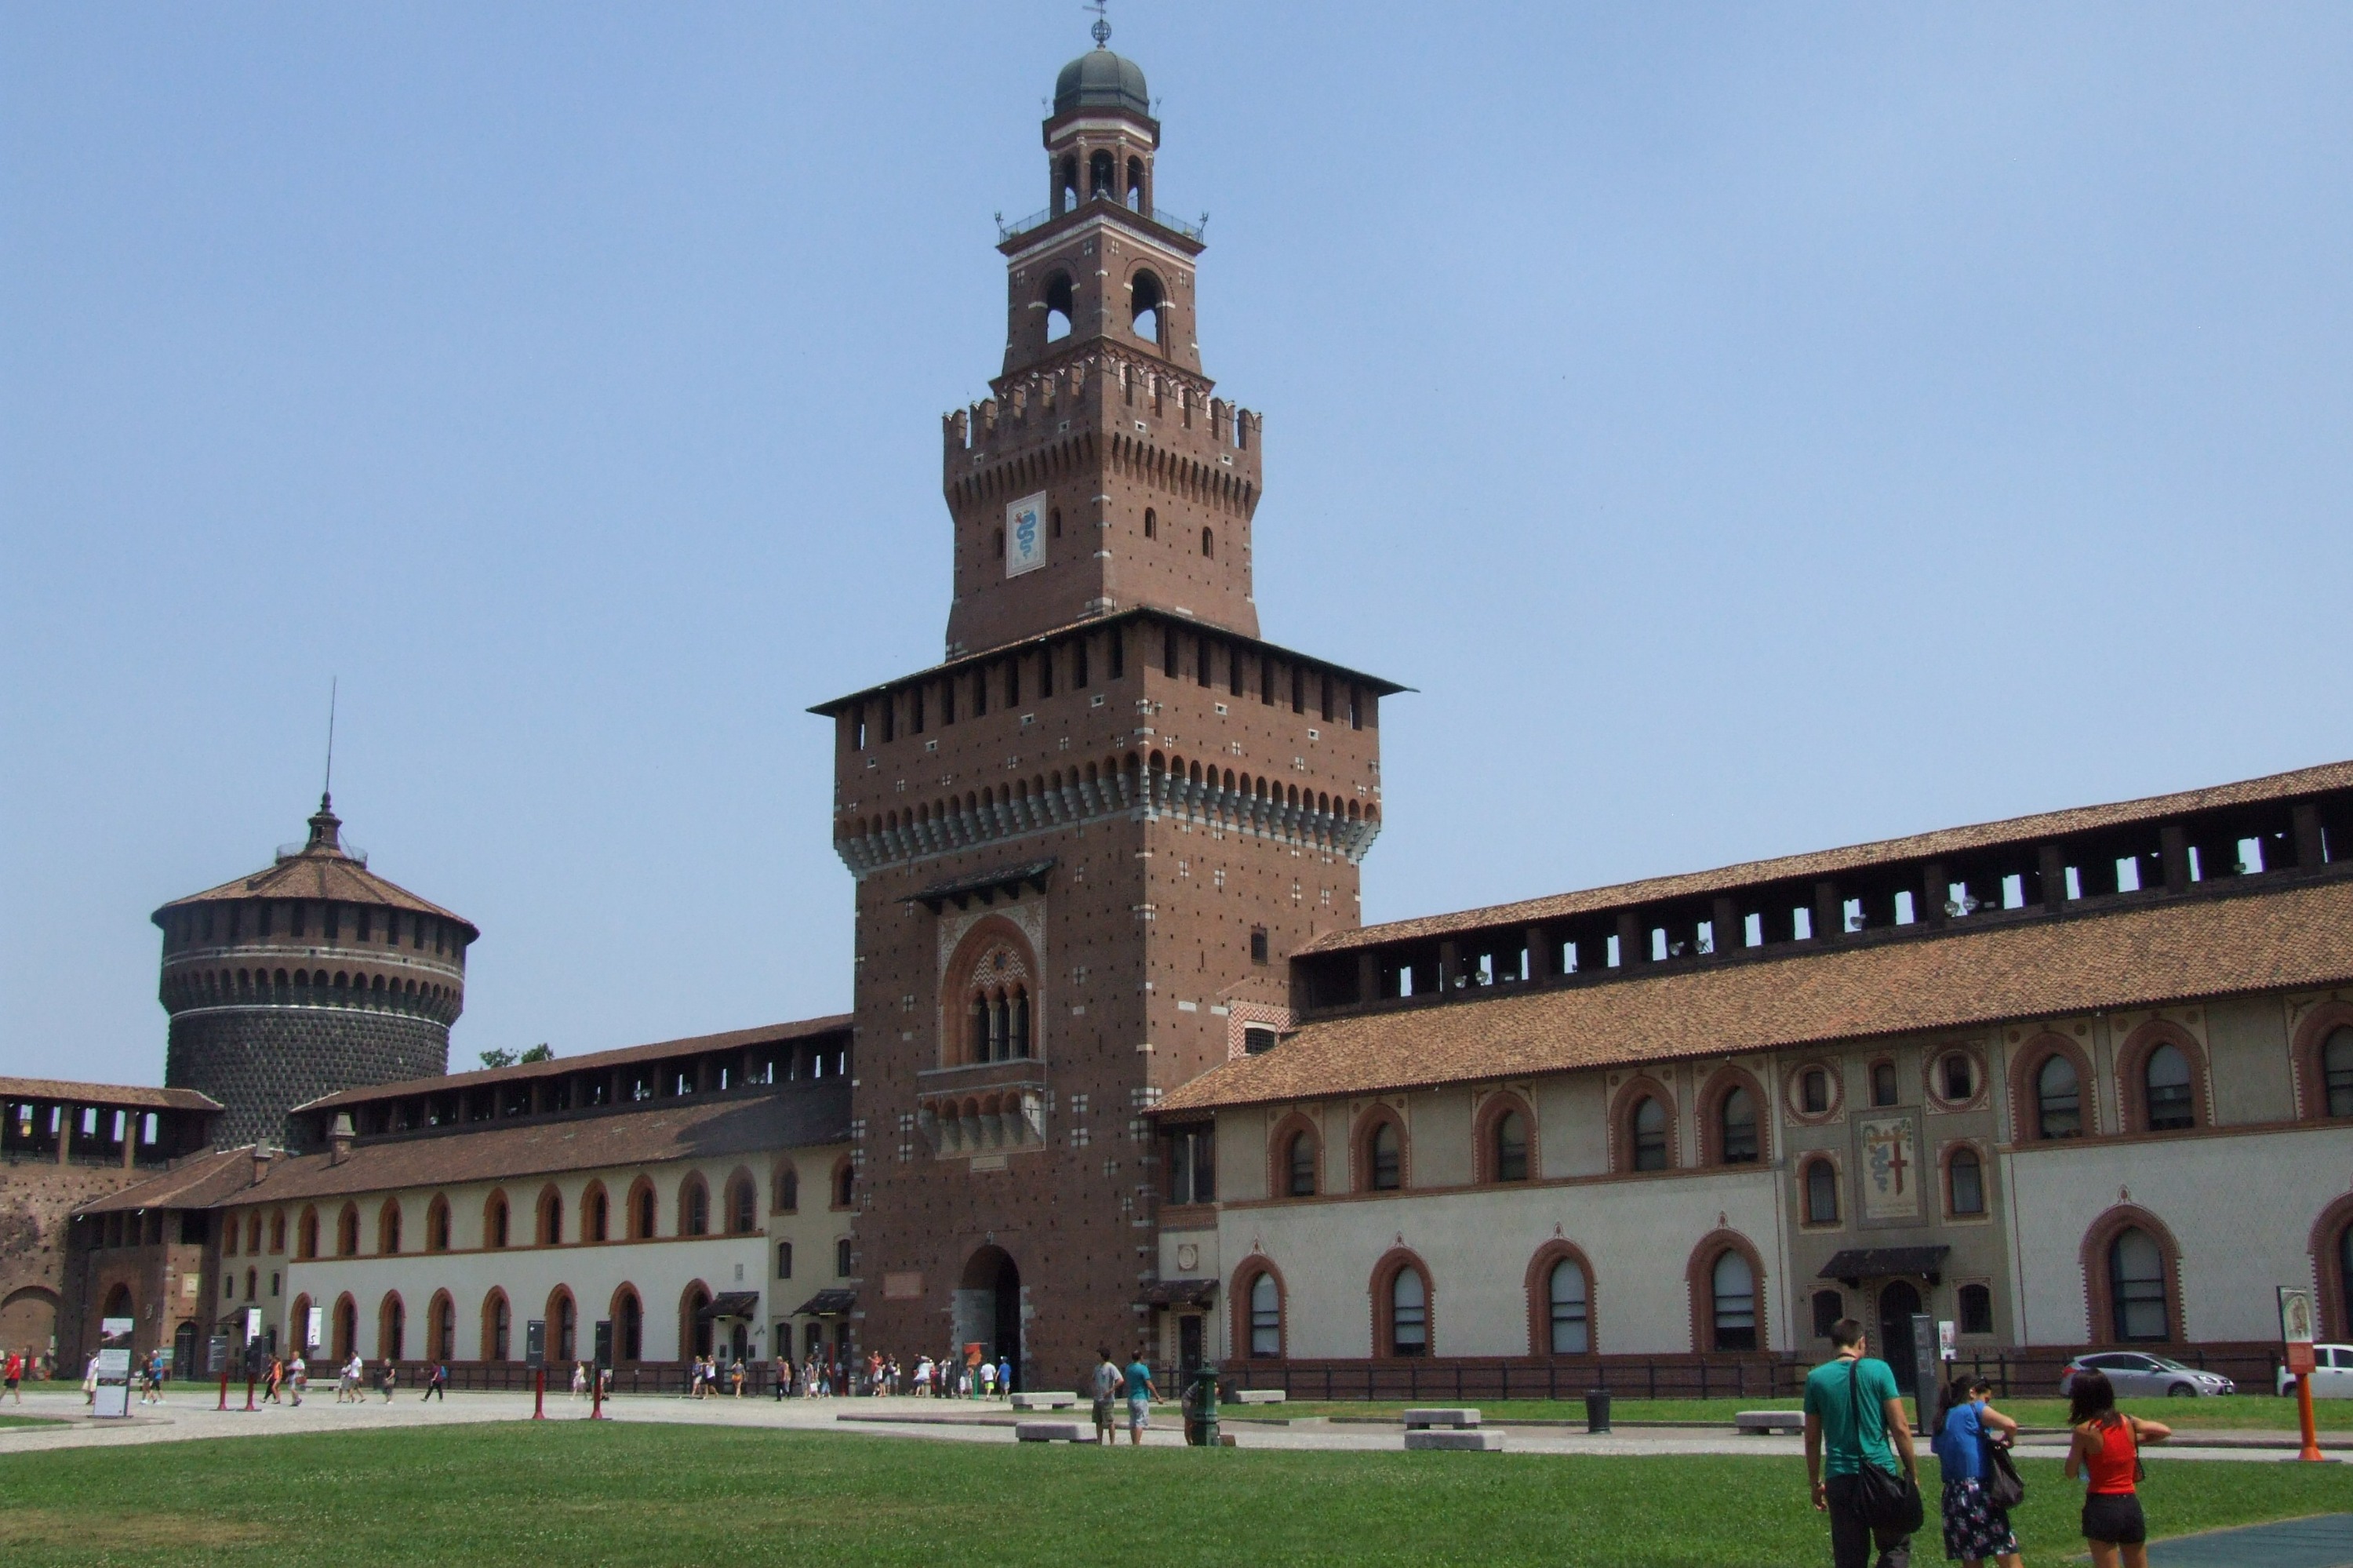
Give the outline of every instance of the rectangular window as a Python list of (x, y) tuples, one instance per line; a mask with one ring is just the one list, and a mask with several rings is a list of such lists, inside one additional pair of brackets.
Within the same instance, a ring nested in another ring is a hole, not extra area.
[(1124, 678), (1124, 629), (1114, 626), (1107, 631), (1109, 678), (1114, 681)]
[(1247, 662), (1243, 649), (1240, 645), (1229, 644), (1227, 648), (1229, 694), (1237, 698), (1246, 694), (1246, 673)]
[(1306, 711), (1305, 684), (1305, 670), (1300, 666), (1293, 666), (1291, 673), (1291, 704), (1294, 714), (1303, 714)]
[(1089, 639), (1082, 634), (1071, 642), (1071, 684), (1074, 690), (1082, 690), (1090, 684), (1089, 652)]
[(1250, 935), (1250, 956), (1253, 964), (1267, 964), (1270, 960), (1270, 936), (1266, 927), (1259, 927), (1253, 928)]
[(1204, 633), (1196, 637), (1196, 680), (1198, 686), (1208, 688), (1212, 684), (1213, 641)]
[(1276, 683), (1276, 666), (1272, 654), (1261, 653), (1260, 662), (1260, 696), (1263, 705), (1271, 705), (1275, 702)]
[(1007, 701), (1008, 707), (1018, 706), (1021, 700), (1021, 667), (1019, 654), (1007, 658), (1005, 665)]
[(910, 718), (910, 733), (916, 735), (923, 734), (925, 727), (925, 687), (919, 683), (909, 689)]
[(306, 907), (300, 901), (290, 904), (289, 935), (296, 938), (303, 938), (306, 933)]
[(1328, 673), (1322, 675), (1319, 710), (1322, 720), (1328, 723), (1335, 715), (1335, 682)]
[(322, 919), (322, 933), (325, 939), (334, 941), (339, 939), (340, 916), (340, 907), (337, 904), (331, 902), (324, 906)]
[(852, 1264), (852, 1244), (848, 1238), (841, 1238), (836, 1243), (836, 1270), (838, 1277), (846, 1278), (851, 1277)]
[(868, 747), (867, 726), (864, 705), (859, 704), (852, 706), (848, 715), (853, 749), (863, 752)]
[(1175, 1204), (1207, 1203), (1215, 1200), (1213, 1133), (1207, 1127), (1178, 1129), (1164, 1139), (1164, 1156), (1167, 1168), (1166, 1201)]
[(956, 720), (956, 677), (951, 674), (942, 682), (940, 689), (940, 716), (943, 726), (952, 726)]
[(975, 670), (973, 673), (972, 694), (972, 713), (976, 717), (985, 715), (989, 710), (987, 671), (985, 666)]
[(1055, 649), (1050, 642), (1040, 647), (1039, 654), (1039, 690), (1040, 698), (1050, 698), (1054, 694)]
[(886, 745), (895, 740), (897, 700), (892, 694), (886, 694), (881, 701), (881, 739)]
[(1181, 676), (1181, 661), (1178, 634), (1175, 627), (1171, 626), (1166, 629), (1165, 664), (1166, 674), (1173, 678)]

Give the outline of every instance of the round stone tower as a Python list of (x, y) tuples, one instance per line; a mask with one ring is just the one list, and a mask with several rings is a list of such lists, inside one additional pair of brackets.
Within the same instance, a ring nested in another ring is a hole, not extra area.
[(280, 850), (272, 865), (252, 875), (164, 905), (151, 916), (164, 933), (160, 999), (170, 1015), (165, 1084), (206, 1093), (227, 1107), (214, 1128), (219, 1146), (285, 1140), (290, 1108), (339, 1089), (445, 1073), (449, 1027), (461, 1012), (467, 948), (480, 934), (470, 923), (375, 875), (340, 842), (340, 821), (324, 795), (305, 844)]

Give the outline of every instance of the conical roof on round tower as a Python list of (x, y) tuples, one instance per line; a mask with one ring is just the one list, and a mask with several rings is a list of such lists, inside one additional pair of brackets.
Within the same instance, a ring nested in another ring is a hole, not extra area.
[(463, 927), (468, 942), (480, 938), (480, 929), (456, 913), (423, 898), (369, 870), (365, 857), (346, 850), (341, 843), (342, 821), (332, 810), (331, 795), (322, 795), (319, 810), (309, 820), (310, 838), (301, 848), (280, 852), (271, 865), (257, 873), (169, 902), (156, 909), (151, 918), (161, 927), (170, 911), (210, 902), (248, 899), (305, 899), (377, 906), (435, 916)]

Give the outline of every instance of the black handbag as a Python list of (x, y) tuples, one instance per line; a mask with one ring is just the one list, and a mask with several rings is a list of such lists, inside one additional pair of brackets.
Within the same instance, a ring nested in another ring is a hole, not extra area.
[(1925, 1504), (1915, 1479), (1886, 1471), (1870, 1461), (1862, 1451), (1860, 1439), (1862, 1406), (1859, 1390), (1859, 1358), (1850, 1363), (1850, 1397), (1854, 1424), (1857, 1467), (1853, 1494), (1853, 1511), (1866, 1525), (1878, 1531), (1908, 1534), (1917, 1531), (1925, 1521)]
[(2006, 1513), (2021, 1506), (2025, 1497), (2025, 1487), (2007, 1446), (1997, 1444), (1989, 1437), (1983, 1440), (1985, 1478), (1983, 1484), (1989, 1503)]

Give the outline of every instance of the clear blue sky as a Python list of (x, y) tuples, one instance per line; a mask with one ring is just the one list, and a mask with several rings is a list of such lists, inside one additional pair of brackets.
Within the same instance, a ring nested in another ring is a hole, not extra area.
[[(2346, 600), (2353, 555), (2353, 8), (2321, 5), (1276, 5), (1118, 4), (1115, 39), (1162, 97), (1164, 200), (1210, 215), (1199, 335), (1222, 392), (1267, 413), (1258, 592), (1267, 634), (1416, 686), (1385, 709), (1388, 826), (1365, 869), (1372, 920), (2247, 776), (2353, 755)], [(849, 999), (851, 885), (828, 848), (828, 729), (805, 705), (938, 657), (949, 585), (937, 417), (980, 394), (1001, 353), (1002, 274), (989, 215), (1042, 206), (1041, 100), (1089, 18), (1060, 1), (1032, 5), (5, 5), (0, 27), (0, 1071), (154, 1082), (163, 1070), (153, 906), (264, 864), (315, 802), (329, 677), (343, 683), (335, 801), (378, 870), (482, 927), (452, 1058), (546, 1040), (565, 1054), (841, 1009)]]

